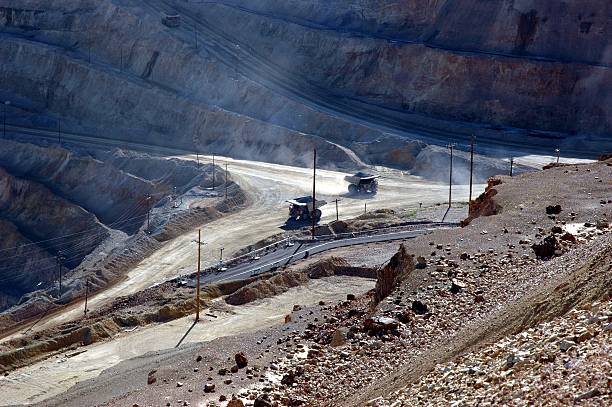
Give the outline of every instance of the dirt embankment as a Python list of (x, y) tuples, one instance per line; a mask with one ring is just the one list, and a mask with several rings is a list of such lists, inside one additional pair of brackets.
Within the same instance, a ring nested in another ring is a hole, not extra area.
[(352, 267), (346, 260), (336, 257), (330, 257), (315, 262), (302, 269), (291, 269), (272, 276), (271, 278), (260, 279), (249, 284), (226, 297), (225, 301), (229, 304), (234, 305), (241, 305), (261, 299), (273, 297), (286, 291), (290, 288), (306, 284), (309, 279), (315, 279), (337, 275), (360, 277), (369, 278), (374, 278), (377, 270), (366, 268)]

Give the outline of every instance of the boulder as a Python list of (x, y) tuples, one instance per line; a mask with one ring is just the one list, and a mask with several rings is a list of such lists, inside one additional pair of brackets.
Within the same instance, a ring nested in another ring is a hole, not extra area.
[(255, 399), (253, 406), (256, 407), (272, 407), (272, 403), (268, 395), (266, 394), (262, 394)]
[(345, 328), (339, 328), (334, 332), (330, 345), (333, 347), (337, 347), (342, 346), (346, 344), (347, 334), (348, 330)]
[(157, 380), (155, 376), (156, 370), (151, 370), (153, 371), (149, 372), (147, 379), (147, 384), (150, 384), (148, 385), (154, 384)]
[(451, 283), (450, 292), (454, 294), (456, 294), (462, 291), (466, 286), (466, 284), (461, 281), (456, 279), (452, 279)]
[(207, 393), (211, 393), (215, 391), (215, 384), (211, 383), (206, 383), (204, 387), (204, 392)]
[(561, 213), (562, 209), (561, 205), (550, 205), (546, 207), (546, 214), (551, 215), (556, 215)]
[(536, 257), (544, 259), (545, 258), (549, 258), (555, 256), (557, 248), (557, 240), (555, 236), (551, 235), (544, 238), (540, 243), (536, 243), (531, 246), (536, 256)]
[(364, 330), (370, 334), (373, 335), (390, 331), (397, 329), (399, 325), (398, 321), (392, 318), (386, 317), (375, 317), (364, 320)]
[(427, 305), (418, 300), (414, 300), (412, 304), (411, 308), (414, 313), (418, 315), (422, 315), (427, 313), (428, 309)]
[(244, 353), (242, 352), (240, 352), (236, 354), (235, 357), (236, 366), (241, 369), (246, 367), (248, 364), (248, 360)]
[(234, 395), (233, 394), (232, 398), (227, 405), (227, 407), (244, 407), (244, 403)]

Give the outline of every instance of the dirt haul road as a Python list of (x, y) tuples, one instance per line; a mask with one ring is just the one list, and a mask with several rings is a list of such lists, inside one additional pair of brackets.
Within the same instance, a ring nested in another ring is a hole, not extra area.
[(64, 392), (77, 383), (97, 376), (104, 370), (113, 366), (122, 361), (140, 356), (146, 353), (173, 348), (187, 343), (210, 341), (217, 338), (255, 331), (283, 323), (285, 315), (291, 312), (294, 304), (300, 304), (304, 306), (314, 305), (321, 300), (328, 302), (339, 301), (346, 298), (347, 293), (361, 294), (373, 288), (374, 280), (350, 277), (332, 277), (312, 281), (304, 287), (296, 287), (276, 297), (237, 307), (227, 306), (226, 312), (214, 311), (218, 318), (203, 317), (201, 322), (194, 326), (192, 315), (160, 325), (154, 325), (118, 335), (111, 340), (80, 348), (84, 352), (70, 357), (63, 355), (45, 360), (12, 372), (6, 377), (0, 377), (0, 387), (4, 391), (0, 406), (37, 403)]
[[(203, 240), (203, 267), (218, 263), (221, 247), (228, 256), (251, 244), (282, 231), (279, 227), (284, 224), (288, 216), (288, 205), (284, 200), (312, 194), (312, 169), (219, 157), (215, 157), (215, 163), (221, 165), (227, 163), (230, 174), (249, 195), (252, 203), (248, 208), (202, 226)], [(384, 168), (376, 168), (381, 175), (379, 193), (373, 197), (348, 197), (346, 192), (348, 183), (343, 180), (347, 173), (327, 170), (317, 170), (317, 198), (324, 199), (330, 203), (322, 208), (323, 213), (322, 224), (336, 219), (335, 205), (331, 201), (338, 198), (343, 200), (339, 203), (340, 219), (353, 217), (363, 213), (365, 203), (368, 211), (380, 208), (418, 208), (420, 203), (426, 206), (445, 201), (448, 197), (448, 186), (423, 180), (400, 171)], [(198, 237), (197, 232), (186, 234), (169, 241), (159, 250), (128, 272), (124, 280), (90, 298), (87, 309), (94, 310), (120, 296), (129, 295), (175, 277), (193, 273), (196, 266), (196, 246), (194, 240)], [(82, 317), (83, 304), (77, 303), (64, 310), (40, 321), (32, 330), (37, 331)], [(454, 201), (467, 201), (469, 188), (465, 185), (453, 186)], [(3, 338), (0, 342), (17, 338), (23, 335), (21, 331)], [(184, 155), (177, 158), (196, 161), (196, 155)], [(484, 185), (478, 185), (473, 189), (476, 195), (484, 189)], [(212, 157), (200, 156), (200, 159), (212, 161)]]

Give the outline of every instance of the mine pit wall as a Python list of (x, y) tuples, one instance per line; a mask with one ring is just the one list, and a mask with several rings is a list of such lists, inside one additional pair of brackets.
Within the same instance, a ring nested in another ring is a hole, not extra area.
[[(116, 149), (112, 151), (105, 151), (97, 150), (92, 152), (95, 156), (121, 170), (157, 184), (163, 184), (167, 186), (169, 191), (173, 192), (173, 187), (177, 186), (177, 193), (183, 194), (193, 187), (198, 186), (206, 188), (212, 186), (212, 173), (211, 164), (198, 163), (192, 161), (176, 159), (168, 159), (148, 155), (131, 151), (125, 151)], [(219, 179), (224, 180), (223, 170), (217, 166), (217, 186)]]
[(98, 222), (95, 216), (76, 205), (58, 196), (42, 185), (28, 180), (14, 177), (0, 167), (0, 229), (2, 236), (0, 245), (3, 255), (0, 259), (0, 310), (16, 303), (22, 295), (37, 289), (48, 288), (56, 278), (57, 268), (55, 256), (60, 250), (65, 258), (64, 263), (67, 269), (74, 268), (102, 242), (110, 235), (108, 229)]
[[(0, 251), (2, 251), (2, 261), (0, 261), (0, 310), (3, 310), (17, 303), (24, 294), (35, 290), (40, 281), (45, 286), (53, 281), (56, 270), (55, 260), (50, 253), (34, 244), (29, 239), (25, 238), (13, 224), (0, 218)], [(15, 247), (21, 247), (14, 251)]]
[(261, 0), (256, 2), (249, 0), (216, 0), (215, 3), (244, 8), (250, 11), (305, 25), (309, 24), (370, 37), (388, 38), (403, 41), (420, 41), (432, 46), (468, 51), (481, 51), (534, 56), (590, 64), (612, 64), (612, 56), (609, 52), (609, 29), (606, 25), (609, 10), (596, 0), (586, 0), (575, 2), (550, 2), (545, 0), (524, 2), (508, 0), (485, 1), (465, 0), (372, 0), (360, 1), (357, 8), (354, 0), (338, 0), (331, 6), (328, 0)]
[[(147, 208), (145, 198), (149, 195), (156, 195), (159, 191), (152, 182), (136, 177), (101, 161), (85, 156), (80, 156), (64, 149), (39, 147), (31, 144), (3, 140), (0, 152), (0, 165), (23, 178), (33, 179), (41, 183), (58, 195), (80, 206), (96, 215), (99, 219), (111, 228), (122, 230), (128, 233), (134, 233), (143, 223)], [(139, 217), (134, 221), (125, 219)]]
[[(313, 135), (333, 139), (341, 135), (352, 140), (368, 140), (383, 136), (380, 132), (324, 114), (276, 94), (234, 72), (204, 51), (196, 54), (188, 40), (168, 31), (151, 15), (134, 8), (118, 6), (108, 0), (92, 8), (92, 2), (74, 1), (68, 4), (56, 3), (42, 5), (37, 1), (31, 1), (14, 8), (10, 13), (22, 15), (27, 7), (37, 11), (32, 13), (28, 24), (35, 24), (36, 29), (27, 31), (29, 41), (23, 42), (24, 31), (6, 9), (0, 16), (0, 27), (13, 36), (3, 38), (1, 49), (7, 47), (5, 57), (19, 65), (37, 65), (36, 72), (4, 72), (4, 78), (22, 86), (6, 90), (28, 100), (33, 111), (48, 112), (64, 117), (71, 129), (92, 132), (102, 126), (116, 139), (122, 139), (121, 132), (128, 133), (130, 138), (158, 145), (192, 149), (199, 147), (203, 150), (215, 147), (218, 154), (231, 152), (234, 157), (260, 159), (272, 154), (272, 159), (285, 164), (296, 162), (301, 150), (277, 138), (307, 140)], [(126, 96), (109, 98), (99, 92), (113, 82), (119, 82), (108, 90), (108, 94)], [(25, 77), (40, 79), (29, 89), (23, 89)], [(92, 64), (87, 64), (89, 46), (95, 56)], [(47, 83), (49, 77), (56, 83), (63, 80), (65, 88)], [(115, 44), (123, 44), (123, 69), (121, 69), (121, 51)], [(226, 142), (237, 135), (240, 139), (228, 147)], [(283, 143), (289, 147), (290, 156), (278, 146)], [(227, 139), (219, 145), (212, 145), (218, 138)], [(133, 81), (146, 89), (134, 90)], [(80, 9), (76, 6), (83, 3), (90, 5)], [(87, 33), (100, 33), (90, 39)], [(38, 100), (46, 100), (46, 105), (37, 104)], [(138, 103), (118, 102), (132, 99)], [(244, 149), (245, 143), (256, 151)], [(19, 43), (9, 47), (10, 40)], [(75, 50), (69, 56), (65, 49)], [(79, 17), (73, 12), (78, 9)]]
[[(201, 13), (208, 21), (285, 69), (335, 92), (360, 98), (371, 103), (445, 119), (571, 133), (581, 132), (603, 135), (612, 133), (612, 109), (607, 101), (612, 101), (607, 84), (612, 83), (612, 68), (573, 62), (582, 58), (578, 55), (569, 63), (538, 61), (521, 58), (510, 58), (488, 54), (486, 50), (470, 54), (437, 49), (418, 44), (391, 45), (388, 40), (348, 37), (332, 31), (316, 30), (221, 6), (203, 8)], [(599, 53), (605, 53), (606, 43), (600, 34)], [(605, 60), (612, 59), (612, 47), (609, 56), (601, 55)], [(463, 16), (473, 10), (466, 5)], [(581, 45), (588, 49), (591, 42), (585, 41)], [(460, 33), (452, 33), (458, 40), (463, 37)], [(241, 25), (231, 24), (232, 21), (244, 21)], [(474, 24), (474, 28), (482, 29), (481, 24)], [(540, 35), (550, 38), (551, 32)]]
[[(10, 82), (8, 91), (34, 101), (47, 99), (50, 111), (65, 115), (68, 128), (78, 131), (80, 123), (98, 124), (107, 130), (113, 140), (126, 141), (184, 149), (188, 151), (214, 152), (238, 158), (273, 162), (289, 165), (305, 166), (312, 161), (302, 156), (305, 148), (310, 152), (314, 143), (322, 152), (321, 159), (325, 158), (326, 151), (330, 151), (336, 166), (342, 168), (356, 168), (353, 159), (343, 150), (321, 138), (289, 130), (178, 96), (171, 92), (143, 84), (140, 80), (129, 81), (108, 72), (92, 70), (81, 61), (72, 59), (63, 54), (51, 53), (39, 44), (12, 39), (0, 42), (0, 58), (15, 60), (15, 64), (3, 64), (0, 68), (0, 77), (5, 82)], [(139, 100), (138, 104), (124, 105), (130, 100)], [(52, 84), (48, 82), (48, 78), (53, 78)], [(101, 94), (100, 89), (107, 90)], [(168, 136), (177, 134), (184, 136)]]
[[(80, 263), (83, 257), (90, 252), (109, 235), (107, 229), (97, 221), (96, 217), (90, 213), (66, 200), (55, 195), (47, 188), (34, 182), (14, 177), (0, 167), (0, 213), (2, 217), (17, 226), (21, 234), (34, 241), (46, 240), (43, 247), (53, 252), (61, 251), (72, 246), (73, 240), (68, 236), (88, 231), (87, 237), (81, 241), (79, 250), (66, 258), (66, 265), (73, 267)], [(40, 203), (45, 203), (41, 207)]]

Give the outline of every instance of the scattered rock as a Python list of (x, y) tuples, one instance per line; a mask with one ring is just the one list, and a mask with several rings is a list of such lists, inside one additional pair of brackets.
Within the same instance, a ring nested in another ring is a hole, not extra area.
[(155, 372), (156, 374), (157, 370), (151, 370), (153, 371), (149, 372), (147, 380), (147, 384), (152, 385), (150, 384), (154, 384), (157, 380), (156, 376), (155, 378)]
[(561, 205), (550, 205), (546, 207), (546, 214), (551, 215), (555, 215), (560, 214), (562, 210)]
[(235, 355), (235, 360), (237, 367), (241, 369), (247, 367), (248, 363), (248, 359), (247, 358), (243, 352), (240, 352)]
[(204, 387), (204, 392), (206, 393), (210, 393), (215, 392), (215, 384), (211, 383), (206, 383)]
[(254, 402), (253, 407), (272, 407), (272, 403), (269, 396), (266, 394), (262, 394), (256, 398)]
[(423, 315), (427, 313), (428, 309), (427, 305), (418, 300), (414, 300), (412, 304), (411, 308), (414, 313), (418, 315)]
[(337, 347), (342, 346), (346, 344), (347, 334), (348, 330), (345, 328), (338, 328), (334, 333), (331, 341), (330, 346), (335, 347)]

